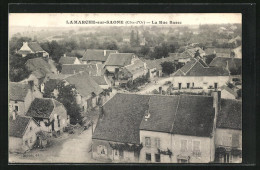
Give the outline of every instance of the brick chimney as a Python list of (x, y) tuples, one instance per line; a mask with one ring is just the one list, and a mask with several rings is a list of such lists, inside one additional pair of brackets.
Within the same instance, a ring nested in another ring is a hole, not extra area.
[(214, 128), (216, 128), (216, 122), (217, 116), (221, 108), (221, 91), (213, 91), (211, 95), (213, 96), (213, 106), (215, 110), (214, 123)]
[(159, 87), (159, 94), (163, 95), (162, 94), (162, 87)]

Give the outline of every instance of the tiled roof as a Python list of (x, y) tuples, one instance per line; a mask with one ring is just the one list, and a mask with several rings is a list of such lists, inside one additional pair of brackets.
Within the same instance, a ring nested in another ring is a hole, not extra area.
[(146, 66), (150, 69), (155, 68), (159, 70), (161, 70), (162, 69), (161, 64), (161, 63), (166, 62), (173, 62), (181, 58), (191, 58), (182, 53), (171, 53), (171, 56), (169, 53), (169, 57), (167, 57), (159, 59), (151, 60), (146, 59), (142, 60), (148, 65)]
[(78, 57), (61, 57), (59, 61), (60, 64), (74, 64), (74, 63), (77, 58)]
[(79, 73), (66, 78), (64, 79), (70, 84), (74, 84), (76, 88), (79, 93), (80, 94), (85, 97), (88, 97), (92, 95), (92, 91), (93, 92), (97, 95), (98, 95), (103, 91), (97, 83), (89, 76), (88, 72), (81, 72), (83, 73)]
[(89, 76), (99, 85), (108, 85), (106, 81), (104, 76)]
[(194, 57), (197, 50), (199, 50), (200, 55), (201, 54), (206, 52), (199, 47), (194, 47), (196, 48), (190, 48), (186, 49), (184, 53), (187, 53), (190, 57)]
[(44, 59), (40, 58), (34, 58), (32, 59), (28, 59), (26, 63), (27, 68), (31, 71), (33, 71), (40, 70), (40, 69), (46, 72), (52, 73), (51, 72), (51, 68), (50, 64), (45, 61)]
[(242, 130), (242, 102), (240, 101), (228, 99), (221, 99), (221, 108), (219, 113), (217, 117), (217, 128), (231, 129)]
[(26, 112), (26, 116), (42, 118), (49, 118), (52, 112), (53, 112), (54, 106), (53, 101), (54, 103), (54, 99), (46, 98), (35, 98), (33, 102), (32, 102), (30, 107), (27, 113)]
[(15, 137), (22, 138), (30, 121), (33, 120), (31, 117), (23, 116), (16, 115), (16, 117), (14, 121), (12, 117), (9, 118), (9, 122), (8, 127), (9, 136)]
[(199, 96), (200, 95), (195, 96), (187, 95), (181, 95), (179, 100), (179, 104), (177, 107), (176, 116), (173, 123), (172, 133), (175, 134), (187, 135), (194, 136), (200, 136), (207, 137), (211, 136), (211, 135), (213, 128), (214, 119), (215, 111), (213, 107), (213, 97)]
[(219, 53), (225, 53), (229, 55), (230, 55), (230, 54), (232, 51), (232, 49), (228, 48), (207, 48), (206, 50), (205, 48), (205, 53), (208, 54), (214, 54), (214, 52)]
[(134, 61), (134, 63), (127, 66), (125, 66), (126, 71), (127, 70), (132, 74), (134, 74), (138, 72), (144, 72), (145, 70), (144, 62), (142, 60), (138, 59)]
[(26, 83), (22, 83), (10, 82), (9, 85), (10, 88), (9, 93), (9, 99), (13, 101), (17, 100), (18, 101), (24, 101), (25, 98), (28, 93), (28, 92), (30, 88), (30, 86)]
[[(213, 129), (214, 116), (215, 112), (213, 105), (213, 98), (204, 96), (184, 96), (186, 95), (174, 96), (148, 95), (126, 94), (122, 94), (118, 93), (103, 106), (103, 110), (104, 116), (97, 124), (95, 131), (92, 138), (119, 142), (136, 143), (140, 143), (139, 134), (139, 130), (143, 130), (163, 132), (183, 135), (196, 136), (210, 137)], [(145, 115), (149, 109), (150, 117), (146, 120)]]
[(90, 75), (97, 75), (99, 71), (96, 65), (86, 64), (64, 64), (62, 65), (62, 69), (61, 73), (64, 74), (73, 74), (78, 73), (82, 71), (86, 71), (90, 73)]
[(149, 96), (142, 95), (128, 94), (123, 94), (117, 93), (114, 97), (109, 100), (103, 107), (104, 115), (102, 119), (98, 121), (96, 128), (92, 137), (94, 139), (99, 139), (125, 143), (140, 144), (139, 126), (143, 117), (145, 111), (148, 107)]
[(41, 47), (37, 42), (28, 42), (28, 45), (33, 52), (44, 51)]
[(237, 93), (233, 90), (227, 86), (225, 85), (223, 86), (219, 89), (224, 90), (228, 91), (228, 92), (236, 97), (237, 97)]
[(87, 61), (85, 60), (90, 61), (88, 60), (100, 61), (105, 62), (107, 59), (109, 55), (109, 54), (113, 53), (117, 53), (117, 50), (100, 50), (92, 49), (88, 49), (83, 56), (82, 61)]
[(172, 75), (174, 76), (229, 76), (229, 72), (225, 68), (213, 67), (208, 67), (206, 63), (203, 60), (199, 59), (192, 59), (191, 61), (187, 63), (180, 69), (184, 74), (178, 75), (180, 74), (176, 74), (181, 72), (177, 72)]
[(215, 67), (217, 67), (226, 68), (227, 64), (228, 61), (228, 65), (229, 69), (238, 69), (242, 67), (242, 59), (240, 58), (228, 58), (220, 57), (216, 57), (211, 61), (210, 66)]
[(134, 55), (133, 53), (112, 53), (108, 56), (107, 60), (104, 65), (107, 66), (125, 66), (131, 64), (131, 61)]
[(73, 55), (78, 55), (82, 57), (83, 57), (84, 53), (85, 55), (86, 50), (82, 49), (83, 50), (72, 50), (71, 53)]
[(171, 131), (176, 112), (176, 108), (178, 104), (179, 96), (165, 96), (157, 95), (159, 96), (154, 96), (150, 97), (149, 105), (149, 109), (150, 117), (146, 122), (144, 116), (140, 125), (140, 130), (146, 130), (164, 132), (170, 133)]
[(59, 84), (60, 83), (63, 81), (60, 79), (50, 79), (46, 81), (45, 84), (45, 89), (50, 89), (48, 90), (53, 91)]

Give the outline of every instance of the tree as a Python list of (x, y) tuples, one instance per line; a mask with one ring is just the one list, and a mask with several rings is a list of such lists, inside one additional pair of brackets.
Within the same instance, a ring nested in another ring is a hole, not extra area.
[(103, 47), (106, 49), (111, 50), (118, 50), (118, 47), (116, 42), (114, 41), (112, 41), (110, 42), (107, 41), (103, 43)]
[(161, 63), (162, 68), (162, 72), (169, 75), (173, 73), (175, 70), (174, 63), (165, 61), (166, 62)]
[(153, 53), (152, 53), (150, 57), (153, 58), (159, 59), (160, 58), (164, 57), (168, 57), (169, 53), (169, 50), (167, 44), (164, 43), (160, 46), (156, 46)]
[(19, 37), (21, 38), (16, 37), (12, 37), (9, 43), (9, 46), (10, 54), (15, 54), (16, 52), (16, 50), (19, 50), (22, 46), (24, 41), (25, 42), (31, 42), (32, 40), (31, 38), (27, 37)]
[(77, 93), (76, 94), (75, 86), (73, 85), (65, 85), (65, 83), (63, 82), (59, 84), (58, 84), (57, 88), (59, 93), (57, 99), (57, 100), (63, 104), (67, 111), (67, 114), (70, 115), (70, 120), (72, 124), (80, 123), (82, 119), (80, 108), (76, 101), (76, 97)]
[(135, 42), (136, 44), (135, 39), (134, 30), (132, 30), (131, 33), (130, 38), (130, 42), (131, 46), (135, 46)]
[(135, 41), (136, 44), (134, 45), (138, 46), (140, 45), (140, 43), (139, 32), (137, 30), (136, 37), (136, 43)]
[(26, 78), (28, 78), (31, 73), (31, 71), (27, 69), (26, 65), (25, 64), (28, 59), (33, 58), (36, 56), (31, 56), (23, 57), (17, 54), (13, 55), (10, 55), (9, 58), (9, 75), (10, 81), (14, 82), (18, 82), (24, 80)]
[(62, 55), (66, 52), (66, 48), (63, 46), (57, 43), (57, 41), (53, 41), (49, 42), (46, 42), (41, 44), (43, 49), (47, 52), (48, 52), (51, 58), (52, 58), (57, 64), (59, 60)]
[(140, 50), (138, 52), (139, 56), (142, 57), (143, 57), (149, 54), (150, 50), (151, 49), (147, 46), (142, 46)]

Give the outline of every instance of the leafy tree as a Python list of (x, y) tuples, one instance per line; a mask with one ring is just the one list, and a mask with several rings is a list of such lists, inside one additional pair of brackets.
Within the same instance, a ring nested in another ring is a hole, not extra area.
[(152, 53), (150, 57), (153, 58), (159, 59), (160, 58), (164, 57), (168, 57), (169, 53), (169, 50), (167, 44), (164, 43), (160, 46), (156, 46), (153, 53)]
[(103, 47), (106, 49), (111, 50), (118, 50), (118, 47), (116, 42), (114, 41), (112, 41), (110, 42), (107, 41), (103, 43)]
[(136, 41), (135, 40), (134, 30), (132, 30), (131, 33), (130, 38), (130, 42), (131, 46), (135, 46)]
[(10, 55), (9, 58), (9, 75), (10, 81), (14, 82), (18, 82), (24, 80), (26, 78), (28, 78), (31, 73), (31, 71), (27, 69), (27, 67), (25, 65), (26, 61), (31, 58), (33, 58), (36, 56), (31, 56), (23, 57), (17, 54), (13, 55)]
[(147, 46), (142, 46), (140, 50), (138, 52), (139, 56), (143, 57), (149, 54), (150, 50), (151, 49)]
[(57, 41), (52, 41), (50, 42), (46, 42), (41, 44), (43, 49), (48, 52), (51, 58), (52, 58), (57, 64), (59, 60), (62, 55), (66, 52), (66, 48), (63, 46), (58, 44)]
[(162, 68), (162, 72), (169, 75), (173, 73), (175, 70), (175, 68), (174, 63), (165, 61), (166, 62), (161, 63)]
[(64, 81), (57, 86), (57, 88), (59, 92), (57, 99), (60, 102), (64, 105), (67, 111), (67, 114), (70, 115), (70, 119), (72, 124), (80, 123), (82, 119), (80, 108), (76, 101), (76, 94), (77, 94), (75, 90), (75, 86), (73, 85), (65, 85)]

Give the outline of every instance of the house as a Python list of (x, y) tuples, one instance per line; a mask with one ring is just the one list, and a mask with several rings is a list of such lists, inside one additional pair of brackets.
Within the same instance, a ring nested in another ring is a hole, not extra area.
[(231, 57), (231, 54), (233, 50), (229, 48), (219, 48), (209, 47), (205, 49), (205, 51), (206, 55), (210, 55), (214, 54), (218, 57)]
[(229, 69), (231, 75), (238, 75), (242, 74), (242, 59), (240, 58), (233, 58), (219, 57), (215, 57), (211, 62), (209, 65), (210, 67), (227, 68), (228, 68), (228, 71)]
[(76, 74), (80, 72), (85, 71), (89, 72), (90, 75), (99, 76), (103, 75), (104, 73), (102, 65), (98, 64), (63, 64), (62, 67), (61, 74), (67, 75), (68, 74)]
[(72, 57), (68, 56), (68, 58), (65, 53), (64, 56), (61, 57), (59, 61), (59, 63), (63, 65), (64, 64), (81, 64), (80, 60), (76, 57)]
[(100, 109), (100, 118), (98, 121), (92, 137), (92, 155), (94, 159), (107, 160), (118, 162), (138, 162), (139, 158), (139, 154), (142, 147), (140, 143), (140, 139), (139, 128), (143, 116), (145, 111), (148, 107), (149, 96), (142, 95), (126, 94), (122, 94), (118, 93), (103, 105)]
[(40, 92), (43, 92), (44, 90), (45, 77), (49, 74), (55, 73), (52, 70), (51, 66), (48, 62), (41, 58), (32, 58), (34, 59), (30, 59), (25, 63), (27, 68), (31, 71), (31, 75), (24, 81), (34, 81), (34, 84), (36, 88), (40, 90)]
[[(10, 82), (9, 85), (9, 109), (10, 113), (8, 114), (11, 114), (14, 110), (18, 115), (25, 115), (31, 104), (34, 99), (33, 90), (33, 86), (34, 86), (32, 81), (27, 82), (29, 83), (22, 83)], [(8, 115), (10, 116), (12, 115)]]
[(70, 54), (73, 56), (76, 56), (78, 58), (82, 58), (86, 51), (87, 50), (81, 49), (77, 50), (72, 50)]
[(236, 92), (232, 89), (225, 85), (224, 84), (221, 88), (220, 86), (221, 93), (221, 97), (225, 99), (236, 99), (238, 97), (237, 92)]
[(86, 111), (95, 107), (100, 103), (98, 102), (102, 102), (102, 95), (103, 89), (99, 86), (98, 82), (97, 84), (93, 78), (92, 79), (88, 72), (81, 72), (79, 73), (65, 78), (65, 80), (68, 84), (75, 85), (75, 88), (77, 92), (77, 96), (76, 98), (77, 104), (79, 104), (81, 106), (82, 110)]
[(222, 99), (221, 101), (221, 105), (219, 113), (217, 117), (216, 132), (215, 142), (216, 152), (216, 161), (214, 162), (225, 163), (241, 163), (242, 161), (242, 102), (240, 101), (229, 99)]
[(109, 55), (113, 53), (118, 53), (118, 51), (116, 50), (101, 50), (93, 49), (90, 49), (86, 50), (86, 51), (83, 56), (82, 61), (85, 64), (104, 64), (106, 61)]
[(182, 53), (169, 53), (169, 56), (171, 59), (172, 57), (175, 63), (179, 63), (184, 64), (190, 61), (191, 57), (188, 55), (186, 55), (188, 54), (184, 52)]
[(214, 161), (214, 153), (215, 149), (214, 144), (214, 120), (215, 114), (214, 101), (212, 97), (186, 95), (174, 96), (165, 96), (157, 95), (151, 97), (149, 101), (149, 107), (144, 116), (140, 125), (140, 142), (144, 145), (140, 153), (140, 157), (139, 162), (146, 163), (208, 163)]
[(108, 57), (106, 62), (104, 63), (104, 67), (109, 73), (116, 74), (124, 67), (126, 66), (134, 63), (134, 59), (135, 61), (137, 58), (137, 56), (133, 53), (111, 53)]
[(226, 84), (229, 80), (229, 72), (226, 68), (214, 67), (210, 67), (201, 59), (192, 58), (190, 62), (186, 63), (183, 67), (179, 69), (174, 73), (172, 74), (173, 80), (172, 85), (173, 83), (173, 88), (176, 90), (180, 90), (184, 91), (186, 90), (190, 91), (194, 91), (195, 89), (206, 92), (211, 89), (217, 89), (222, 86)]
[(127, 80), (127, 81), (131, 80), (131, 81), (135, 80), (135, 79), (146, 75), (147, 74), (147, 70), (146, 63), (145, 64), (142, 60), (138, 59), (136, 60), (131, 64), (126, 66), (121, 70), (119, 71), (118, 76), (119, 81), (123, 80)]
[(37, 135), (36, 135), (40, 130), (39, 124), (32, 118), (27, 116), (23, 116), (17, 115), (14, 113), (13, 114), (10, 118), (9, 116), (8, 126), (9, 140), (9, 151), (12, 152), (18, 152), (18, 153), (27, 151), (28, 150), (32, 149), (35, 144), (37, 140)]
[(206, 56), (205, 55), (205, 51), (203, 50), (199, 47), (194, 47), (196, 48), (188, 48), (183, 52), (187, 54), (185, 55), (189, 55), (188, 56), (193, 58), (193, 56), (194, 58), (197, 51), (198, 51), (200, 55), (200, 57)]
[(187, 162), (194, 163), (206, 163), (214, 161), (215, 151), (214, 136), (215, 132), (214, 125), (219, 99), (219, 95), (209, 96), (194, 96), (186, 95), (172, 96), (150, 95), (126, 94), (118, 93), (100, 108), (100, 118), (98, 122), (92, 138), (92, 155), (94, 159), (109, 160), (113, 162), (130, 162), (153, 163), (159, 162), (166, 163), (183, 163)]
[(52, 133), (58, 133), (58, 134), (62, 133), (65, 127), (69, 124), (70, 124), (70, 117), (68, 116), (66, 108), (61, 103), (54, 99), (48, 98), (35, 98), (26, 114), (26, 116), (33, 117), (40, 126), (40, 128), (43, 132)]
[(22, 57), (24, 57), (28, 55), (29, 54), (34, 54), (38, 57), (44, 57), (49, 58), (49, 54), (41, 48), (41, 46), (36, 42), (23, 42), (23, 45), (18, 52), (18, 53), (22, 55)]

